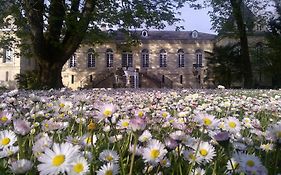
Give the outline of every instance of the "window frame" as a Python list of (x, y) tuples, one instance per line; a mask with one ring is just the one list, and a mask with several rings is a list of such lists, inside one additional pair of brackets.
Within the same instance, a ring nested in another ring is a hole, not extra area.
[(148, 68), (149, 66), (149, 53), (148, 49), (143, 49), (141, 53), (142, 65), (143, 68)]
[(159, 55), (159, 59), (160, 65), (159, 63), (160, 68), (167, 67), (167, 53), (165, 49), (161, 49)]

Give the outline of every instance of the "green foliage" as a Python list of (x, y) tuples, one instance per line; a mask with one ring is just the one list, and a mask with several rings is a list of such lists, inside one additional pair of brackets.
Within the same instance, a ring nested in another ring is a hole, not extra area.
[(267, 68), (268, 70), (271, 74), (273, 78), (273, 86), (276, 87), (281, 87), (281, 69), (280, 71), (281, 63), (281, 56), (280, 58), (281, 52), (281, 5), (279, 1), (276, 1), (276, 9), (277, 15), (276, 17), (271, 19), (269, 23), (269, 27), (270, 33), (268, 33), (267, 39), (268, 43), (268, 47), (269, 53), (268, 51), (267, 57), (269, 61), (268, 67)]
[(35, 70), (31, 71), (28, 71), (24, 73), (21, 74), (17, 74), (15, 78), (15, 79), (17, 82), (20, 89), (41, 89), (40, 81), (38, 79), (38, 74), (39, 72)]
[(241, 67), (242, 63), (241, 61), (240, 48), (238, 44), (237, 44), (232, 45), (220, 46), (215, 46), (214, 50), (210, 57), (206, 58), (208, 59), (208, 66), (212, 67), (212, 72), (207, 73), (212, 76), (212, 77), (216, 83), (217, 84), (223, 85), (228, 88), (231, 87), (232, 83), (238, 80), (242, 81), (241, 80), (241, 71), (242, 73)]

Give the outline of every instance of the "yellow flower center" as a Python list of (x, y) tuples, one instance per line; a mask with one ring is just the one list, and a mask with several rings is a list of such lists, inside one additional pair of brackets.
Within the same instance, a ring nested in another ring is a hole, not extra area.
[(164, 112), (162, 114), (163, 119), (164, 117), (165, 119), (168, 115), (168, 113)]
[(113, 175), (113, 174), (112, 170), (107, 170), (105, 173), (105, 175)]
[(232, 121), (231, 120), (228, 124), (230, 128), (235, 128), (236, 127), (236, 123)]
[(96, 128), (96, 124), (91, 121), (88, 125), (88, 129), (90, 130), (94, 130)]
[(212, 124), (212, 121), (208, 118), (204, 118), (203, 121), (204, 121), (204, 125), (208, 126)]
[(77, 163), (77, 164), (73, 166), (73, 170), (74, 172), (79, 173), (83, 171), (84, 169), (84, 167), (82, 163)]
[(190, 153), (189, 156), (190, 159), (194, 161), (195, 161), (196, 158), (194, 154)]
[(66, 105), (64, 103), (60, 103), (59, 106), (61, 108), (62, 108)]
[(144, 115), (144, 114), (141, 110), (139, 113), (138, 111), (138, 116), (141, 117), (145, 116)]
[(202, 149), (199, 151), (202, 156), (206, 156), (208, 153), (208, 151), (206, 149)]
[(1, 121), (5, 123), (8, 119), (7, 116), (5, 116), (5, 115), (1, 117)]
[(159, 156), (160, 152), (158, 149), (152, 149), (150, 153), (150, 157), (153, 159), (155, 159)]
[(64, 163), (65, 159), (65, 155), (61, 154), (56, 156), (55, 156), (52, 161), (52, 165), (57, 167)]
[(251, 167), (255, 166), (255, 162), (253, 160), (249, 160), (245, 163), (250, 167)]
[(85, 140), (86, 143), (89, 144), (90, 144), (92, 140), (91, 137), (87, 137)]
[(109, 109), (105, 109), (103, 113), (104, 116), (108, 116), (107, 117), (112, 115), (112, 111)]
[(114, 158), (110, 155), (106, 156), (106, 158), (107, 161), (112, 161), (113, 159)]
[(129, 126), (129, 122), (127, 121), (123, 121), (122, 124), (123, 127), (128, 127)]
[(276, 135), (278, 139), (281, 138), (281, 131), (277, 131)]
[(8, 145), (10, 143), (10, 139), (6, 137), (7, 138), (3, 138), (1, 142), (2, 145)]

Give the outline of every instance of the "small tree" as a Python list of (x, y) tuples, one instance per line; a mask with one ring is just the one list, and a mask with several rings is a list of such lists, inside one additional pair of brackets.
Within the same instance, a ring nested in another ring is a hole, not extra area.
[(242, 81), (241, 80), (242, 76), (241, 75), (241, 68), (242, 62), (240, 52), (240, 48), (239, 44), (234, 44), (236, 45), (216, 46), (215, 45), (213, 52), (210, 57), (207, 57), (208, 61), (208, 67), (212, 67), (208, 71), (208, 78), (210, 78), (214, 79), (216, 85), (223, 85), (228, 88), (232, 87), (232, 83), (238, 80)]

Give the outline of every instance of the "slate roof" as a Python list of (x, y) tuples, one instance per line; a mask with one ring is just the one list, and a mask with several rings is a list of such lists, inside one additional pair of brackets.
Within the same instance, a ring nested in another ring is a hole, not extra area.
[[(148, 36), (145, 37), (141, 35), (142, 31), (140, 30), (138, 31), (130, 31), (131, 36), (134, 36), (141, 40), (187, 40), (191, 41), (196, 40), (213, 40), (215, 39), (217, 35), (199, 32), (198, 31), (198, 36), (197, 38), (193, 38), (191, 34), (192, 34), (193, 31), (149, 31), (148, 29)], [(115, 37), (113, 37), (117, 40), (123, 40), (127, 37), (126, 36), (123, 32), (119, 31), (115, 31)]]

